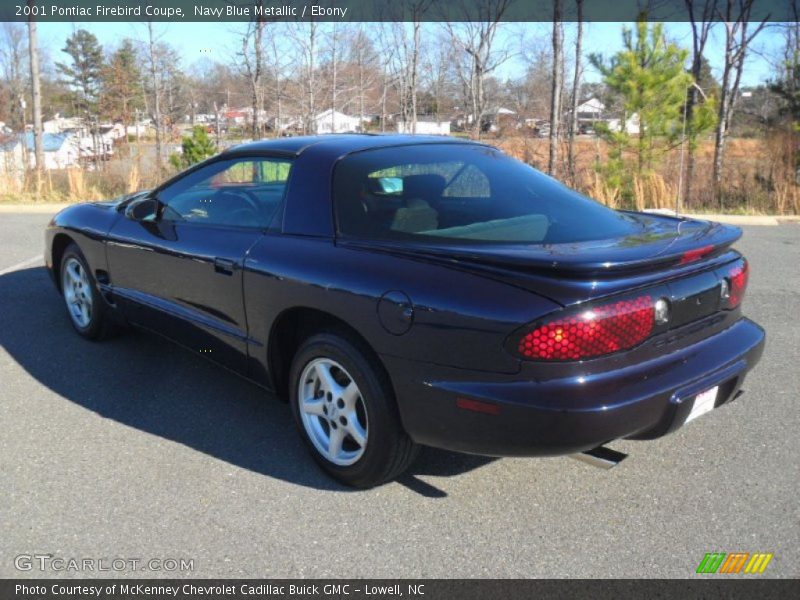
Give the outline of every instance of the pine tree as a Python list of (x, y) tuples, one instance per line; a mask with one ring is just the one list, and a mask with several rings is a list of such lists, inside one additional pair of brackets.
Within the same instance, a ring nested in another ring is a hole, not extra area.
[(177, 169), (186, 168), (192, 165), (212, 156), (217, 152), (215, 144), (208, 135), (207, 129), (203, 126), (195, 126), (192, 131), (192, 135), (183, 137), (182, 142), (182, 155), (172, 154), (169, 159), (171, 164)]
[(71, 59), (71, 64), (56, 63), (57, 70), (64, 78), (64, 82), (68, 84), (73, 88), (75, 95), (75, 106), (80, 111), (96, 115), (101, 78), (104, 62), (103, 50), (95, 35), (84, 29), (79, 29), (67, 39), (66, 44), (62, 51), (69, 55)]
[[(638, 21), (635, 30), (623, 28), (623, 48), (608, 61), (595, 53), (589, 59), (601, 73), (607, 87), (621, 96), (624, 110), (618, 132), (605, 127), (597, 127), (597, 132), (611, 144), (610, 160), (603, 168), (611, 184), (630, 192), (632, 170), (639, 177), (650, 171), (661, 154), (682, 134), (682, 111), (692, 77), (684, 70), (688, 52), (667, 41), (661, 24), (649, 25), (644, 21)], [(636, 137), (626, 132), (625, 122), (634, 116), (638, 117), (639, 133)], [(625, 156), (631, 151), (636, 158), (635, 165), (625, 165)]]
[(788, 115), (792, 120), (795, 128), (800, 127), (800, 63), (792, 64), (791, 63), (786, 65), (785, 73), (783, 78), (775, 82), (771, 82), (769, 87), (771, 91), (779, 95), (785, 103), (782, 112)]

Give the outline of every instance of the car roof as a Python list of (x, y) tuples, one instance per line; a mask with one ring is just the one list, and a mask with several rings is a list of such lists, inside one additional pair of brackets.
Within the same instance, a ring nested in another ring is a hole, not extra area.
[(310, 136), (303, 136), (255, 141), (234, 146), (225, 150), (222, 154), (229, 154), (271, 152), (286, 154), (299, 155), (313, 146), (318, 150), (334, 150), (344, 154), (368, 149), (410, 145), (429, 144), (452, 144), (481, 145), (468, 139), (446, 136), (424, 135), (377, 134), (354, 134), (329, 134)]

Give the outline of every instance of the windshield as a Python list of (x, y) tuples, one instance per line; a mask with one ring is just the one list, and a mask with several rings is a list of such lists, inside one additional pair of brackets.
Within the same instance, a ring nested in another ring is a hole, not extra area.
[(569, 243), (611, 238), (627, 235), (637, 229), (632, 219), (585, 197), (523, 163), (508, 157), (496, 149), (475, 145), (432, 144), (378, 149), (355, 153), (342, 159), (334, 171), (333, 198), (338, 234), (344, 237), (380, 240), (407, 240), (433, 242)]

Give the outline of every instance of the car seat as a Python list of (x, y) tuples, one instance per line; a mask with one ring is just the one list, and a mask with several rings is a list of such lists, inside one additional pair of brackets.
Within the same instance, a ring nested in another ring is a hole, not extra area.
[(435, 174), (407, 175), (403, 180), (403, 189), (404, 205), (396, 211), (391, 226), (392, 230), (407, 233), (413, 233), (430, 230), (435, 230), (438, 226), (438, 213), (432, 206), (441, 196), (446, 186), (446, 181), (443, 176)]

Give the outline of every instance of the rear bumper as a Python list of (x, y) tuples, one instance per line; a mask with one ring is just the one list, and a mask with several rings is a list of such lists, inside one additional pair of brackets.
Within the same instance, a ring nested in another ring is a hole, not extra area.
[[(543, 380), (520, 380), (520, 376), (498, 375), (462, 370), (387, 356), (382, 356), (394, 382), (403, 423), (410, 436), (418, 443), (456, 451), (497, 456), (542, 456), (567, 454), (590, 449), (619, 438), (651, 439), (665, 435), (684, 424), (698, 393), (719, 385), (716, 407), (728, 402), (737, 395), (747, 372), (758, 362), (763, 351), (765, 336), (763, 329), (748, 319), (740, 319), (723, 331), (692, 345), (655, 358), (606, 372)], [(457, 408), (457, 398), (473, 399), (492, 404), (492, 414)]]

